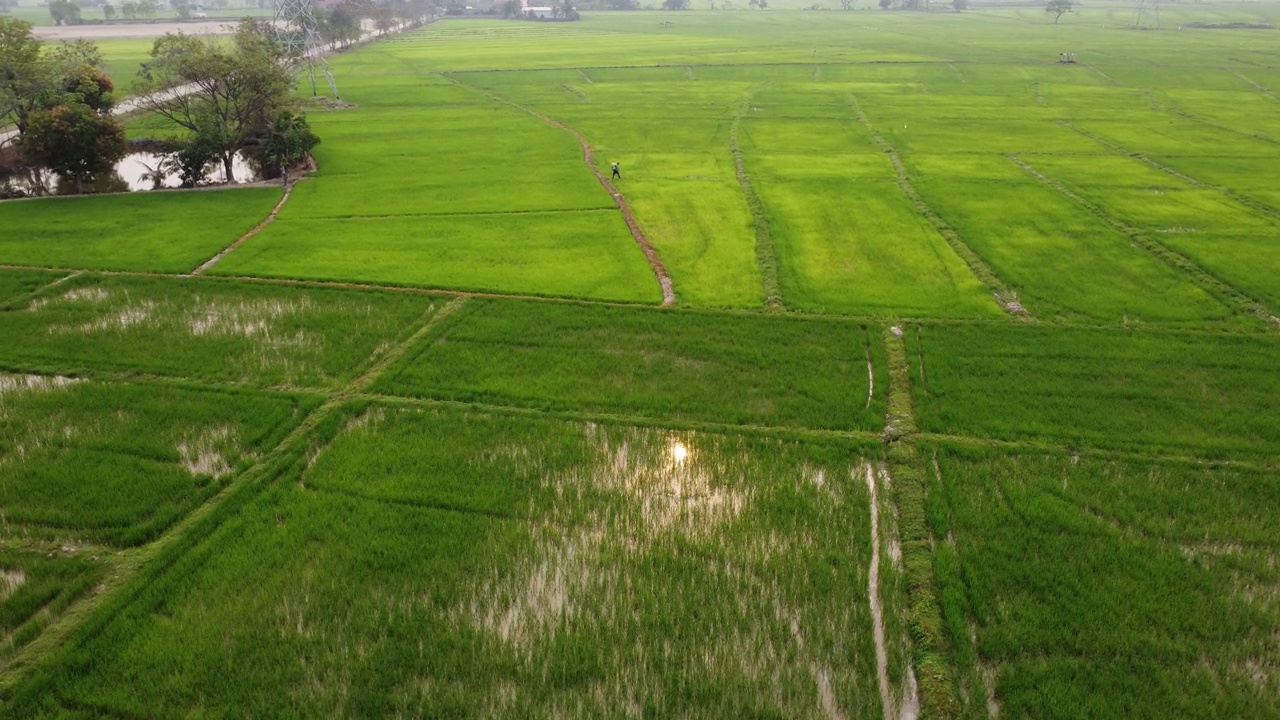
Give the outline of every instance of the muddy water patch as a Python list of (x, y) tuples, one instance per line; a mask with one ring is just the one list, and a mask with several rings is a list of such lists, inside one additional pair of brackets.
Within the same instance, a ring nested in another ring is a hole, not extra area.
[(38, 298), (31, 301), (27, 309), (33, 312), (38, 312), (50, 306), (83, 303), (94, 304), (106, 302), (111, 296), (109, 291), (104, 288), (96, 287), (89, 287), (85, 288), (74, 288), (52, 298)]
[(0, 568), (0, 602), (3, 602), (13, 595), (26, 581), (25, 571), (21, 568)]
[(216, 480), (228, 475), (233, 471), (232, 464), (227, 458), (236, 458), (239, 453), (238, 433), (228, 426), (220, 426), (198, 433), (192, 438), (180, 440), (176, 446), (182, 466), (194, 477), (211, 477)]
[(63, 376), (22, 375), (16, 375), (0, 373), (0, 396), (25, 392), (48, 392), (68, 387), (83, 381), (79, 379)]

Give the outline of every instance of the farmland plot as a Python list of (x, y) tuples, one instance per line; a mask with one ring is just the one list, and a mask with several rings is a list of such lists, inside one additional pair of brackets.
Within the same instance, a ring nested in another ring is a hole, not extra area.
[(0, 203), (0, 264), (93, 269), (174, 272), (188, 272), (223, 249), (264, 219), (280, 198), (280, 190), (274, 187), (177, 193), (160, 192), (117, 195), (43, 198)]
[(62, 538), (131, 545), (147, 541), (216, 491), (278, 441), (317, 401), (293, 396), (102, 383), (60, 376), (0, 374), (0, 502), (5, 522), (0, 536)]
[(1275, 561), (1280, 548), (1272, 523), (1280, 503), (1273, 474), (1209, 466), (1060, 456), (1014, 456), (974, 450), (942, 449), (936, 455), (940, 472), (929, 500), (934, 536), (941, 540), (936, 560), (948, 630), (967, 689), (969, 717), (986, 717), (993, 706), (1002, 717), (1097, 718), (1146, 716), (1280, 718), (1273, 699), (1280, 690), (1280, 658), (1274, 640), (1280, 629), (1280, 575)]
[(279, 483), (213, 537), (208, 549), (188, 557), (52, 674), (44, 708), (93, 707), (108, 713), (164, 715), (199, 705), (206, 710), (362, 716), (463, 714), (502, 717), (619, 715), (649, 712), (697, 717), (867, 715), (880, 707), (865, 581), (869, 539), (865, 468), (856, 445), (794, 443), (588, 424), (495, 418), (470, 412), (372, 407), (357, 413), (296, 482)]
[(421, 294), (345, 291), (188, 279), (82, 275), (50, 288), (21, 305), (0, 311), (0, 332), (25, 341), (0, 345), (0, 365), (14, 369), (75, 374), (86, 370), (119, 373), (146, 373), (264, 385), (327, 386), (353, 375), (373, 351), (394, 342), (417, 319), (435, 310), (435, 299)]
[(1274, 454), (1280, 446), (1280, 417), (1271, 411), (1273, 395), (1280, 389), (1273, 367), (1280, 346), (1274, 337), (1138, 332), (1110, 330), (1033, 327), (921, 326), (906, 333), (914, 389), (922, 431), (1016, 440), (1033, 440), (1111, 448), (1144, 449), (1214, 458), (1234, 454)]
[(859, 323), (813, 319), (798, 321), (768, 317), (734, 316), (540, 302), (470, 300), (465, 308), (445, 321), (374, 386), (378, 391), (411, 396), (559, 410), (637, 416), (658, 421), (685, 421), (879, 431), (882, 427), (887, 369), (879, 333)]

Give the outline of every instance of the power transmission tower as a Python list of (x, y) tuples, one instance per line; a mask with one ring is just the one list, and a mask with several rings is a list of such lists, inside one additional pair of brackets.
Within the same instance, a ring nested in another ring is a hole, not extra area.
[(1146, 27), (1160, 28), (1160, 8), (1161, 0), (1137, 0), (1135, 16), (1133, 27), (1138, 28), (1143, 27), (1143, 21), (1146, 20)]
[(317, 95), (317, 71), (325, 77), (335, 99), (339, 99), (336, 83), (323, 54), (326, 46), (320, 36), (314, 6), (312, 0), (276, 0), (273, 29), (276, 39), (284, 45), (291, 60), (299, 64), (295, 66), (298, 73), (305, 67), (313, 94)]

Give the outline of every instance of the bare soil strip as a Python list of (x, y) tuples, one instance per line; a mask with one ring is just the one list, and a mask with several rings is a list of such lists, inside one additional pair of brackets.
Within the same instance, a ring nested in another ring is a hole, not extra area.
[(761, 273), (762, 289), (766, 307), (772, 310), (783, 310), (783, 305), (779, 274), (779, 265), (767, 218), (765, 217), (763, 205), (753, 188), (745, 168), (744, 156), (738, 142), (738, 134), (742, 120), (751, 109), (751, 101), (756, 91), (753, 90), (746, 98), (732, 121), (729, 138), (729, 149), (735, 164), (735, 173), (752, 216), (756, 237), (756, 250), (757, 262)]
[(1017, 156), (1012, 154), (1009, 159), (1026, 172), (1097, 217), (1110, 227), (1126, 236), (1134, 243), (1172, 267), (1187, 274), (1201, 287), (1227, 304), (1246, 314), (1252, 314), (1275, 329), (1280, 329), (1280, 318), (1264, 304), (1217, 277), (1184, 255), (1153, 239), (1109, 214), (1103, 209), (1073, 192), (1061, 183), (1046, 176)]
[(190, 275), (198, 276), (203, 274), (230, 253), (236, 249), (246, 241), (254, 236), (267, 226), (272, 223), (289, 198), (293, 187), (293, 183), (289, 183), (285, 188), (283, 195), (277, 204), (261, 222), (214, 256), (197, 267), (192, 271)]
[(1009, 314), (1029, 317), (1029, 313), (1019, 300), (1017, 292), (1005, 284), (982, 258), (967, 245), (955, 230), (930, 207), (916, 191), (911, 183), (905, 167), (896, 151), (875, 128), (860, 108), (855, 96), (849, 96), (848, 101), (856, 119), (868, 132), (877, 146), (887, 154), (894, 168), (899, 186), (923, 216), (928, 220), (957, 255), (964, 261), (976, 278), (990, 290), (998, 305)]
[(863, 409), (869, 408), (874, 396), (874, 367), (872, 358), (869, 347), (867, 353), (868, 388), (866, 403)]
[(888, 663), (883, 612), (879, 584), (880, 556), (879, 517), (879, 504), (877, 484), (872, 466), (868, 463), (865, 467), (865, 472), (869, 495), (870, 517), (870, 531), (872, 543), (872, 552), (868, 576), (868, 593), (873, 626), (873, 632), (877, 665), (878, 686), (882, 702), (882, 717), (886, 720), (895, 720), (894, 705), (888, 672)]
[(519, 110), (570, 134), (578, 140), (582, 148), (584, 162), (620, 209), (633, 237), (648, 261), (660, 285), (663, 298), (662, 305), (666, 307), (674, 306), (676, 299), (673, 282), (660, 257), (641, 228), (624, 196), (594, 163), (593, 150), (586, 138), (570, 126), (525, 106), (484, 90), (460, 81), (448, 74), (441, 74), (444, 78), (458, 85), (482, 94), (494, 101), (504, 104)]

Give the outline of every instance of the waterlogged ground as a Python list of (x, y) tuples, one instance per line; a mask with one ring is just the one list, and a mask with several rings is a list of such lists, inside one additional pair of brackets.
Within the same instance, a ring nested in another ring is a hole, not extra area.
[[(93, 644), (113, 647), (115, 659), (91, 669), (65, 687), (73, 701), (126, 714), (165, 714), (188, 703), (193, 683), (210, 711), (268, 707), (282, 697), (301, 714), (518, 717), (677, 714), (690, 717), (863, 717), (880, 705), (867, 587), (870, 535), (864, 450), (848, 443), (802, 443), (585, 423), (559, 423), (453, 411), (373, 407), (350, 415), (333, 440), (292, 480), (278, 485), (215, 536), (203, 559), (169, 589), (168, 620), (143, 618)], [(184, 680), (123, 691), (122, 680), (143, 668), (163, 664)], [(226, 665), (222, 658), (245, 654), (256, 661)]]

